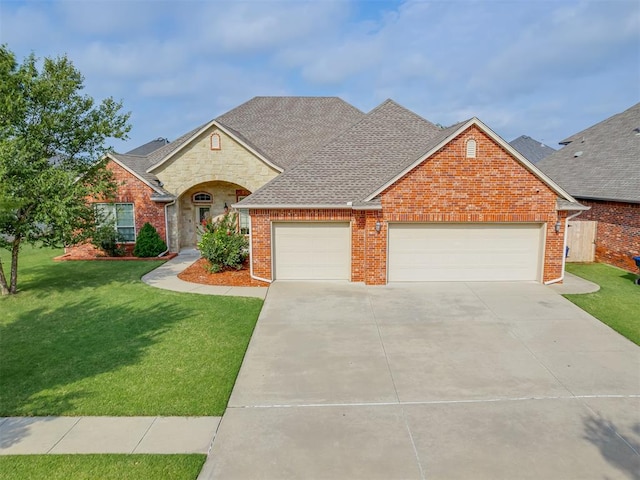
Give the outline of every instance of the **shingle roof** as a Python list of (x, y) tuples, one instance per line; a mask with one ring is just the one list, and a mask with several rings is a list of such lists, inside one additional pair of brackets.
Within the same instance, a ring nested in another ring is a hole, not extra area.
[(167, 195), (171, 196), (171, 193), (164, 189), (161, 185), (159, 180), (156, 175), (147, 172), (147, 170), (151, 164), (148, 156), (133, 155), (127, 154), (110, 153), (109, 155), (117, 160), (140, 178), (149, 184), (157, 192), (163, 195)]
[(148, 155), (158, 149), (170, 143), (168, 139), (164, 138), (157, 138), (138, 147), (126, 152), (126, 154), (131, 155), (135, 155), (144, 156)]
[(330, 205), (343, 206), (350, 202), (361, 204), (369, 195), (418, 159), (453, 131), (455, 127), (444, 130), (388, 99), (370, 112), (357, 123), (310, 155), (303, 161), (286, 171), (242, 201), (240, 205)]
[(539, 162), (537, 166), (572, 195), (579, 198), (598, 199), (640, 203), (640, 129), (640, 102), (630, 108), (570, 137), (562, 142), (567, 145)]
[(522, 135), (508, 143), (528, 160), (532, 163), (536, 164), (539, 161), (556, 151), (556, 150), (526, 135)]
[(259, 152), (274, 164), (286, 169), (316, 150), (340, 133), (364, 117), (364, 113), (337, 97), (256, 97), (217, 118), (216, 122), (229, 130), (247, 144)]

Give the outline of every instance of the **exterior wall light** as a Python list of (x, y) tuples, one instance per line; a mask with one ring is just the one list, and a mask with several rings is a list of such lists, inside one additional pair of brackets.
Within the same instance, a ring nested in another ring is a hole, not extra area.
[(560, 233), (561, 228), (561, 224), (560, 221), (557, 221), (555, 224), (554, 229), (555, 227), (555, 233)]
[(378, 219), (375, 224), (375, 231), (378, 233), (380, 233), (382, 226), (381, 222)]

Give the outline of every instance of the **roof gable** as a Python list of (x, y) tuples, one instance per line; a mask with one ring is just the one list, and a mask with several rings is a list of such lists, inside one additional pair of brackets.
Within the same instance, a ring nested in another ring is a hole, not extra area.
[(538, 163), (538, 167), (576, 197), (640, 203), (640, 130), (640, 102), (630, 108), (582, 131), (573, 135), (562, 142), (565, 146)]
[(159, 180), (155, 175), (151, 174), (146, 171), (149, 162), (148, 157), (135, 155), (121, 154), (111, 152), (106, 155), (107, 159), (114, 162), (139, 179), (161, 196), (172, 196), (170, 192), (166, 191)]
[(513, 158), (547, 185), (561, 197), (571, 202), (575, 202), (574, 198), (530, 162), (521, 154), (477, 118), (475, 117), (467, 121), (459, 123), (441, 131), (440, 135), (432, 139), (428, 144), (426, 153), (409, 165), (370, 194), (364, 201), (370, 201), (423, 162), (454, 139), (474, 125), (477, 127), (499, 146), (507, 151)]

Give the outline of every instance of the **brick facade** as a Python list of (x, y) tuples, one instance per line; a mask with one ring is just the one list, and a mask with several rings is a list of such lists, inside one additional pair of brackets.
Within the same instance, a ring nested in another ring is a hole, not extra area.
[(586, 220), (597, 221), (596, 244), (595, 253), (596, 261), (613, 265), (635, 273), (638, 269), (631, 257), (640, 255), (640, 204), (578, 199), (583, 204), (592, 208), (584, 213), (576, 220)]
[[(507, 222), (540, 223), (546, 225), (544, 261), (542, 281), (547, 281), (561, 277), (566, 212), (556, 212), (556, 200), (558, 195), (477, 127), (473, 126), (386, 189), (380, 196), (383, 209), (378, 211), (336, 210), (252, 210), (252, 262), (255, 276), (272, 280), (271, 259), (271, 221), (351, 221), (351, 280), (373, 285), (385, 284), (387, 280), (387, 222), (456, 223), (498, 223)], [(471, 137), (477, 141), (477, 158), (466, 158), (466, 143)], [(375, 231), (376, 221), (381, 221), (382, 227), (379, 233)], [(560, 221), (560, 232), (555, 233), (555, 223)]]
[[(159, 203), (149, 200), (154, 190), (146, 184), (113, 161), (109, 161), (106, 167), (112, 172), (114, 180), (118, 186), (117, 194), (114, 199), (108, 199), (107, 203), (133, 203), (136, 235), (145, 223), (148, 222), (155, 227), (162, 239), (166, 241), (164, 210), (164, 203)], [(100, 252), (89, 243), (66, 248), (65, 252), (75, 256), (94, 257)], [(133, 251), (134, 243), (127, 243), (122, 245), (129, 255)]]

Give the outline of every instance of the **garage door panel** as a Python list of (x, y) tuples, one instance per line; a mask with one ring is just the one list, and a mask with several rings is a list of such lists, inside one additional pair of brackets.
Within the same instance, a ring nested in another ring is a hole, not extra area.
[(445, 226), (432, 224), (391, 224), (389, 230), (389, 281), (484, 281), (537, 280), (539, 276), (542, 232), (541, 224), (454, 224)]
[(283, 280), (348, 280), (350, 276), (350, 227), (348, 223), (274, 223), (273, 227), (274, 237), (274, 256), (275, 278)]

